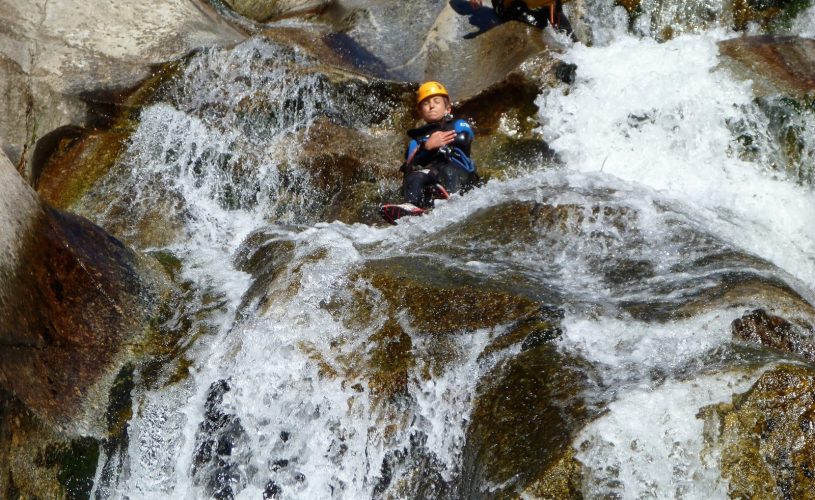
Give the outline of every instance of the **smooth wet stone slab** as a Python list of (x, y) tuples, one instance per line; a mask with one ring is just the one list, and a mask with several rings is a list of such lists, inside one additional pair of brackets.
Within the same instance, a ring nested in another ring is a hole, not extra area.
[(815, 40), (795, 37), (762, 35), (764, 36), (741, 37), (728, 40), (719, 43), (721, 55), (725, 56), (725, 64), (732, 68), (736, 74), (752, 80), (755, 94), (759, 97), (778, 94), (784, 94), (797, 99), (815, 93)]

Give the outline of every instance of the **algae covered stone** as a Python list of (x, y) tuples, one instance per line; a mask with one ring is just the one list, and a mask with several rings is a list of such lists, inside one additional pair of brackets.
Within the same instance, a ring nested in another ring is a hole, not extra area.
[(808, 498), (815, 489), (815, 370), (801, 366), (784, 365), (764, 373), (748, 392), (735, 396), (731, 403), (725, 403), (706, 408), (702, 412), (709, 420), (707, 438), (710, 444), (720, 450), (722, 475), (730, 481), (730, 493), (733, 498), (745, 498), (758, 496), (764, 498)]

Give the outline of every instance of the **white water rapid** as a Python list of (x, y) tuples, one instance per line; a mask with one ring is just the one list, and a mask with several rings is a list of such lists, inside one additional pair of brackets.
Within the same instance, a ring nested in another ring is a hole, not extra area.
[[(364, 129), (347, 97), (338, 98), (316, 72), (291, 70), (315, 65), (307, 56), (255, 37), (233, 49), (198, 53), (162, 102), (146, 108), (124, 156), (105, 181), (107, 189), (121, 193), (96, 219), (131, 218), (134, 237), (159, 210), (171, 222), (147, 251), (171, 253), (182, 262), (181, 276), (191, 287), (190, 308), (174, 318), (190, 317), (196, 333), (184, 355), (189, 367), (180, 381), (136, 379), (127, 447), (102, 456), (93, 493), (98, 498), (341, 498), (404, 497), (455, 498), (460, 485), (467, 432), (480, 381), (497, 366), (519, 353), (520, 347), (486, 350), (510, 325), (452, 333), (446, 337), (444, 365), (430, 366), (438, 340), (415, 328), (405, 313), (398, 319), (417, 362), (408, 368), (407, 395), (386, 404), (372, 397), (368, 379), (356, 369), (370, 358), (368, 339), (386, 323), (384, 300), (372, 300), (362, 328), (348, 306), (359, 293), (376, 298), (382, 292), (355, 272), (368, 262), (417, 255), (487, 282), (511, 283), (560, 300), (565, 312), (557, 351), (592, 363), (594, 386), (581, 397), (605, 411), (576, 434), (572, 445), (586, 472), (582, 490), (586, 498), (728, 498), (714, 452), (705, 453), (698, 410), (746, 390), (775, 360), (747, 364), (732, 357), (731, 322), (745, 312), (739, 307), (720, 302), (682, 319), (636, 315), (630, 304), (675, 305), (710, 287), (730, 267), (712, 270), (687, 263), (732, 251), (750, 257), (744, 267), (757, 275), (782, 280), (811, 303), (815, 298), (815, 191), (782, 168), (766, 117), (753, 100), (750, 82), (738, 81), (719, 65), (717, 41), (736, 35), (717, 29), (681, 35), (665, 43), (627, 33), (624, 14), (596, 1), (596, 46), (570, 45), (561, 58), (578, 66), (574, 85), (543, 91), (538, 99), (541, 136), (564, 162), (556, 169), (533, 166), (518, 178), (492, 182), (393, 228), (315, 220), (310, 172), (296, 162), (304, 134), (319, 116), (332, 116)], [(471, 241), (461, 232), (472, 217), (511, 202), (532, 202), (572, 211), (570, 227), (553, 225), (534, 241)], [(284, 258), (259, 295), (251, 289), (257, 278), (238, 268), (250, 234)], [(640, 281), (613, 281), (609, 265), (635, 261), (651, 271)], [(793, 29), (811, 36), (812, 10), (804, 12)], [(737, 138), (744, 133), (753, 137), (750, 155)]]

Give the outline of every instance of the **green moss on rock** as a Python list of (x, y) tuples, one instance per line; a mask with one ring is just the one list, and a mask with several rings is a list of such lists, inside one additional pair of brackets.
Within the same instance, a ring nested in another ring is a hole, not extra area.
[(551, 345), (545, 344), (522, 352), (482, 380), (473, 410), (465, 449), (463, 494), (468, 498), (517, 498), (518, 492), (523, 491), (541, 498), (580, 498), (579, 489), (581, 473), (579, 464), (573, 459), (571, 445), (572, 437), (587, 421), (589, 414), (580, 395), (587, 386), (586, 365), (581, 360), (564, 357)]
[(55, 468), (57, 472), (56, 476), (64, 492), (64, 498), (71, 500), (84, 500), (89, 498), (99, 457), (99, 442), (91, 438), (79, 438), (65, 444), (56, 444), (48, 445), (37, 457), (34, 462), (37, 466), (48, 468)]
[(734, 498), (810, 498), (815, 488), (815, 371), (808, 367), (784, 365), (764, 373), (748, 392), (734, 397), (732, 403), (725, 403), (706, 408), (702, 413), (708, 420), (706, 437), (710, 445), (721, 450), (720, 462), (723, 476), (730, 481), (730, 495)]

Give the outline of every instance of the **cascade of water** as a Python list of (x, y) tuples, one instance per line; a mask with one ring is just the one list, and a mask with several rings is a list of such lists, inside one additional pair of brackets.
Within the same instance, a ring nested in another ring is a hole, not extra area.
[[(767, 259), (803, 280), (810, 288), (815, 282), (815, 230), (805, 215), (815, 210), (811, 186), (797, 186), (794, 181), (769, 169), (774, 153), (766, 116), (752, 100), (749, 83), (734, 81), (724, 70), (717, 70), (717, 42), (723, 34), (713, 33), (685, 36), (661, 44), (625, 35), (606, 47), (587, 48), (577, 45), (564, 57), (580, 67), (577, 85), (567, 94), (554, 90), (539, 98), (545, 136), (573, 170), (598, 171), (647, 186), (694, 207), (695, 216), (714, 233), (753, 254)], [(749, 135), (751, 147), (758, 151), (751, 158), (744, 154), (744, 135)]]
[[(671, 492), (680, 497), (722, 497), (727, 493), (714, 460), (703, 459), (698, 410), (748, 387), (758, 373), (735, 362), (712, 376), (705, 361), (730, 343), (729, 324), (740, 312), (726, 304), (682, 322), (632, 318), (632, 304), (683, 304), (732, 269), (695, 267), (687, 263), (732, 250), (756, 257), (740, 261), (741, 271), (784, 278), (810, 298), (815, 280), (815, 230), (801, 214), (813, 214), (815, 200), (805, 176), (767, 167), (784, 161), (766, 115), (751, 99), (749, 87), (716, 68), (718, 32), (683, 36), (663, 44), (625, 34), (626, 16), (608, 2), (594, 2), (596, 47), (573, 46), (563, 58), (578, 65), (578, 80), (567, 94), (556, 89), (540, 96), (542, 132), (566, 163), (561, 171), (530, 171), (521, 178), (492, 183), (395, 229), (314, 222), (309, 172), (296, 164), (300, 136), (321, 115), (358, 127), (370, 107), (331, 93), (306, 56), (259, 40), (194, 56), (181, 78), (165, 90), (166, 102), (147, 108), (123, 158), (106, 183), (118, 195), (100, 218), (131, 217), (136, 241), (141, 224), (161, 211), (179, 230), (160, 246), (183, 259), (182, 274), (211, 307), (197, 320), (210, 326), (185, 354), (191, 361), (190, 376), (176, 383), (138, 382), (127, 450), (111, 452), (97, 474), (95, 492), (99, 497), (132, 498), (230, 496), (241, 498), (363, 498), (433, 491), (437, 497), (454, 496), (472, 407), (482, 377), (520, 350), (518, 346), (486, 354), (489, 344), (508, 330), (508, 325), (449, 334), (442, 368), (429, 362), (441, 341), (420, 332), (403, 313), (395, 322), (416, 363), (406, 368), (406, 391), (383, 402), (364, 373), (373, 356), (369, 341), (386, 327), (387, 314), (374, 286), (353, 273), (369, 261), (409, 255), (427, 257), (466, 274), (539, 297), (556, 297), (569, 304), (559, 349), (594, 364), (598, 389), (586, 399), (608, 405), (609, 413), (582, 430), (573, 442), (587, 471), (586, 497), (614, 494), (627, 498)], [(469, 221), (509, 203), (529, 203), (556, 221), (530, 229), (534, 237), (507, 241), (478, 226), (474, 245)], [(259, 279), (235, 267), (240, 247), (253, 232), (286, 246), (291, 255), (257, 296), (247, 292)], [(358, 293), (371, 295), (362, 327), (351, 304)], [(647, 420), (634, 418), (642, 407), (650, 408)]]
[[(790, 125), (765, 112), (773, 107), (753, 100), (749, 82), (738, 82), (718, 66), (716, 42), (729, 35), (722, 31), (680, 36), (663, 44), (610, 29), (607, 18), (597, 20), (595, 31), (605, 35), (594, 48), (577, 44), (564, 54), (564, 60), (577, 65), (577, 83), (566, 92), (554, 89), (539, 96), (543, 134), (571, 171), (627, 181), (638, 200), (632, 200), (641, 218), (639, 229), (651, 238), (666, 227), (642, 208), (644, 192), (684, 215), (692, 225), (721, 239), (721, 243), (766, 259), (802, 280), (790, 282), (811, 302), (815, 285), (815, 233), (811, 222), (815, 198), (808, 176), (811, 162), (807, 136), (797, 156), (779, 151), (779, 136), (791, 128), (812, 129), (806, 114)], [(715, 451), (706, 451), (701, 436), (702, 421), (696, 415), (701, 407), (729, 399), (733, 393), (747, 390), (758, 374), (739, 370), (692, 378), (688, 374), (703, 369), (711, 354), (730, 345), (730, 324), (734, 313), (724, 308), (686, 322), (655, 323), (574, 317), (566, 323), (561, 348), (595, 361), (608, 393), (613, 394), (608, 414), (584, 429), (574, 441), (577, 457), (586, 467), (583, 492), (588, 498), (603, 497), (637, 498), (667, 495), (678, 498), (727, 498), (727, 484), (719, 476)], [(649, 247), (667, 257), (666, 266), (671, 268), (671, 245), (660, 244)], [(705, 252), (695, 241), (688, 246)], [(680, 249), (679, 260), (688, 258)], [(641, 27), (641, 33), (655, 33)]]

